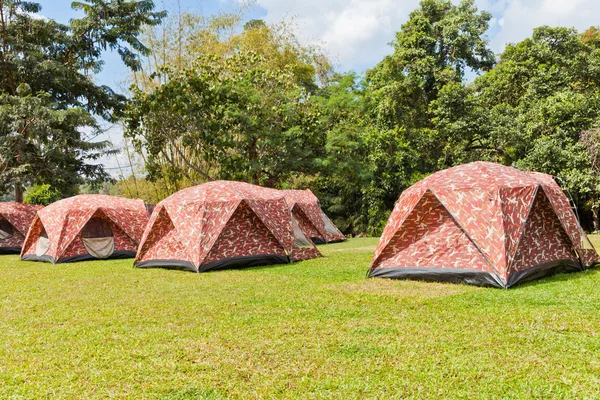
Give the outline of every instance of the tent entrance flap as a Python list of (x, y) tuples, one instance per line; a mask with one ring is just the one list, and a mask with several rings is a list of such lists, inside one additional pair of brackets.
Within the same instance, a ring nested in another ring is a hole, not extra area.
[(12, 225), (9, 221), (4, 218), (0, 217), (0, 240), (6, 240), (11, 238), (14, 234), (14, 229)]
[(45, 229), (43, 229), (38, 238), (35, 251), (35, 255), (38, 257), (42, 257), (43, 256), (47, 253), (51, 246), (51, 243), (49, 239)]
[(81, 239), (86, 251), (95, 258), (104, 259), (109, 257), (113, 254), (115, 249), (114, 236), (111, 225), (109, 222), (101, 218), (94, 217), (88, 221), (82, 230)]

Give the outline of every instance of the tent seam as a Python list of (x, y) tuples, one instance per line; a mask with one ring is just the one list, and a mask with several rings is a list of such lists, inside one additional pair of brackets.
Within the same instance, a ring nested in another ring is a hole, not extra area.
[[(522, 229), (520, 233), (519, 239), (516, 244), (514, 251), (512, 255), (514, 257), (518, 252), (522, 239), (524, 235), (527, 224), (535, 203), (541, 184), (538, 183), (532, 198), (532, 201), (529, 207)], [(514, 262), (514, 258), (511, 261), (510, 265), (507, 264), (507, 273)]]

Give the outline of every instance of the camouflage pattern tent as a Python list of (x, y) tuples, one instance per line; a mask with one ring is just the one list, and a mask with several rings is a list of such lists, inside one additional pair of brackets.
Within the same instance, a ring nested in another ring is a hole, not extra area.
[(434, 173), (403, 192), (395, 206), (375, 252), (369, 275), (373, 277), (404, 278), (471, 283), (484, 286), (507, 287), (557, 272), (578, 271), (600, 261), (598, 255), (580, 226), (567, 198), (551, 176), (539, 173), (528, 173), (493, 163), (475, 162)]
[(227, 181), (214, 181), (179, 191), (157, 204), (144, 233), (135, 262), (136, 267), (160, 267), (187, 270), (197, 272), (219, 269), (291, 262), (321, 256), (315, 246), (304, 235), (288, 209), (284, 196), (280, 191), (244, 183)]
[(345, 237), (331, 221), (321, 209), (318, 199), (310, 189), (304, 190), (284, 190), (283, 192), (289, 207), (305, 235), (317, 244), (345, 241)]
[(28, 233), (21, 255), (22, 260), (45, 261), (55, 263), (87, 260), (92, 259), (121, 258), (134, 257), (148, 219), (145, 203), (141, 200), (128, 199), (107, 195), (80, 195), (58, 201), (39, 211)]
[(0, 254), (20, 254), (25, 238), (37, 211), (43, 208), (42, 206), (12, 202), (0, 202)]

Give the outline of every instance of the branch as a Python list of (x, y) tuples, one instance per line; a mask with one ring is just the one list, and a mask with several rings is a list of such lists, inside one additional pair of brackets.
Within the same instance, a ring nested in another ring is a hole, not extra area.
[(170, 139), (171, 143), (176, 151), (183, 160), (188, 167), (205, 177), (206, 179), (210, 181), (214, 180), (213, 178), (204, 171), (191, 164), (187, 159), (186, 157), (180, 150), (173, 139)]

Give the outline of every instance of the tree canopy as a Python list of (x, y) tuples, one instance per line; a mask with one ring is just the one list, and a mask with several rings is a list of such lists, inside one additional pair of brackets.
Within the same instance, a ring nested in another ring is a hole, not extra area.
[(102, 53), (106, 50), (117, 51), (126, 65), (134, 70), (140, 69), (140, 55), (148, 55), (150, 50), (138, 40), (142, 26), (159, 24), (165, 13), (153, 11), (154, 5), (152, 1), (91, 0), (87, 2), (74, 2), (72, 7), (83, 12), (83, 16), (65, 24), (35, 15), (41, 11), (40, 4), (19, 0), (0, 0), (0, 154), (0, 190), (4, 191), (13, 188), (17, 201), (22, 201), (23, 187), (32, 184), (49, 184), (65, 195), (75, 193), (83, 180), (98, 182), (109, 178), (102, 165), (89, 163), (99, 158), (107, 148), (107, 142), (92, 140), (101, 132), (97, 118), (116, 121), (122, 113), (125, 97), (116, 93), (109, 87), (95, 83), (92, 76), (103, 68)]

